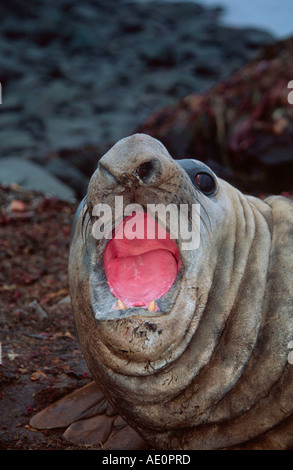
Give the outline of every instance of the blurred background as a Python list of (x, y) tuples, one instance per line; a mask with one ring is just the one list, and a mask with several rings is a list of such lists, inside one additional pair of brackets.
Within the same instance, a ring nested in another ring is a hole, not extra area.
[[(293, 79), (291, 45), (287, 40), (293, 32), (293, 5), (291, 0), (220, 1), (204, 0), (200, 2), (136, 0), (86, 0), (82, 2), (71, 0), (32, 0), (26, 3), (19, 0), (2, 1), (0, 7), (0, 80), (2, 87), (2, 103), (0, 107), (0, 183), (5, 184), (16, 182), (25, 187), (55, 194), (63, 198), (82, 197), (99, 158), (116, 141), (136, 131), (146, 132), (162, 140), (175, 158), (196, 157), (209, 163), (217, 173), (245, 191), (289, 191), (293, 189), (292, 176), (292, 110), (287, 101), (289, 79)], [(197, 102), (197, 95), (207, 96), (212, 88), (234, 76), (257, 57), (261, 57), (253, 67), (258, 72), (240, 72), (227, 88), (214, 90), (212, 101)], [(179, 101), (192, 94), (193, 98), (186, 101), (184, 123)], [(271, 103), (271, 95), (278, 93), (278, 100)], [(272, 67), (271, 62), (278, 61), (282, 54), (287, 55)], [(278, 122), (276, 135), (270, 128)], [(272, 174), (278, 181), (277, 185), (271, 183)], [(215, 108), (213, 96), (220, 99)], [(286, 42), (274, 49), (279, 40)], [(254, 115), (260, 104), (262, 110)], [(155, 119), (148, 119), (157, 112)]]

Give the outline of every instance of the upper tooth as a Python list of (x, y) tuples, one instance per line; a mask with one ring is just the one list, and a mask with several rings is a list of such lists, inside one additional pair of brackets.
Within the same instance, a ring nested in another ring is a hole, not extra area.
[(127, 308), (126, 307), (123, 302), (119, 299), (117, 301), (118, 308), (119, 310), (123, 310)]
[(148, 310), (151, 311), (155, 311), (156, 305), (154, 300), (152, 301), (151, 301), (148, 307)]

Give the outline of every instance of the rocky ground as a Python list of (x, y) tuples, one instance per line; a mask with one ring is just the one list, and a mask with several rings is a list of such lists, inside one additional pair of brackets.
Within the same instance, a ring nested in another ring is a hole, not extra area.
[(147, 445), (117, 414), (105, 399), (100, 402), (101, 422), (94, 435), (94, 444), (76, 442), (74, 436), (69, 440), (62, 437), (66, 427), (41, 432), (30, 426), (30, 419), (52, 403), (91, 382), (91, 377), (81, 352), (74, 323), (72, 311), (68, 295), (67, 266), (69, 236), (76, 204), (53, 198), (45, 198), (42, 194), (13, 187), (0, 188), (0, 263), (1, 267), (0, 278), (0, 417), (0, 450), (17, 450), (130, 449), (146, 449)]
[(67, 302), (59, 303), (68, 296), (67, 274), (68, 239), (75, 207), (59, 200), (44, 198), (42, 195), (12, 188), (8, 189), (0, 188), (0, 215), (1, 232), (0, 239), (0, 261), (1, 265), (0, 284), (0, 327), (1, 349), (0, 384), (0, 449), (33, 449), (64, 448), (66, 443), (62, 440), (62, 433), (53, 433), (53, 443), (44, 435), (35, 431), (29, 427), (29, 420), (39, 407), (56, 399), (89, 381), (88, 370), (82, 357), (76, 335), (70, 306)]
[[(2, 85), (2, 103), (0, 107), (0, 172), (4, 157), (26, 158), (37, 163), (71, 187), (78, 198), (82, 195), (98, 157), (117, 140), (132, 133), (152, 112), (193, 92), (203, 92), (238, 69), (254, 56), (260, 48), (274, 40), (268, 32), (252, 29), (239, 29), (220, 26), (220, 9), (206, 9), (194, 3), (164, 3), (156, 2), (138, 3), (119, 0), (87, 0), (83, 2), (35, 0), (25, 4), (17, 0), (0, 3), (0, 81)], [(5, 158), (2, 182), (10, 183), (13, 179), (30, 188), (39, 189), (27, 183), (27, 174), (33, 174), (33, 167), (24, 172), (19, 159), (10, 164)], [(63, 196), (64, 187), (59, 190), (43, 177), (43, 189)]]

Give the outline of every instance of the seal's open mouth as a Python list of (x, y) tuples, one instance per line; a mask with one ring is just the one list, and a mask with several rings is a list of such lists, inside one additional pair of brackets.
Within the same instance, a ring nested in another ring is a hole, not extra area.
[(107, 245), (104, 254), (104, 264), (108, 285), (113, 295), (118, 299), (117, 308), (121, 310), (131, 307), (141, 307), (156, 312), (158, 308), (155, 301), (168, 292), (175, 280), (181, 264), (178, 248), (168, 232), (153, 219), (149, 214), (142, 212), (136, 212), (135, 214), (125, 218), (116, 228), (114, 236)]

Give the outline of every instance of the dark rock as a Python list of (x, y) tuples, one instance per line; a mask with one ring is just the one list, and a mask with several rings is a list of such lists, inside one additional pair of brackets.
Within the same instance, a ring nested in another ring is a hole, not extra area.
[(260, 46), (264, 46), (270, 44), (274, 41), (273, 37), (269, 32), (258, 29), (252, 28), (245, 28), (243, 32), (244, 32), (244, 42), (247, 47), (251, 49), (258, 49)]
[(44, 137), (45, 131), (46, 130), (45, 126), (44, 121), (40, 116), (36, 115), (37, 116), (31, 115), (32, 116), (26, 115), (25, 117), (19, 120), (19, 127), (24, 130), (29, 132), (31, 136), (35, 139), (39, 139)]
[(176, 62), (176, 49), (172, 43), (168, 43), (153, 41), (149, 41), (143, 45), (140, 50), (140, 56), (147, 65), (153, 67), (159, 66), (170, 67), (174, 66)]
[(1, 58), (0, 56), (0, 80), (3, 88), (11, 82), (18, 79), (23, 75), (24, 71), (18, 61), (10, 57)]
[(268, 150), (267, 152), (260, 155), (258, 160), (264, 165), (270, 167), (273, 169), (280, 166), (286, 166), (290, 167), (293, 166), (293, 154), (291, 146), (285, 147), (279, 147), (281, 146), (276, 147), (272, 146)]
[(141, 20), (141, 18), (133, 16), (124, 16), (120, 21), (121, 29), (126, 33), (134, 33), (141, 32), (143, 29), (143, 24)]
[(86, 26), (80, 25), (78, 25), (75, 30), (70, 42), (70, 48), (74, 53), (81, 52), (85, 52), (92, 49), (93, 51), (95, 48), (97, 43), (97, 39), (93, 31)]
[(23, 130), (18, 130), (16, 133), (15, 129), (9, 129), (0, 131), (0, 138), (2, 155), (5, 154), (9, 154), (17, 152), (17, 151), (34, 149), (35, 145), (34, 141), (29, 133)]
[(62, 149), (58, 152), (52, 155), (48, 155), (45, 160), (48, 161), (52, 160), (57, 157), (72, 166), (76, 168), (84, 175), (88, 178), (92, 175), (96, 168), (99, 160), (108, 149), (110, 148), (111, 144), (107, 146), (102, 147), (94, 146), (90, 146), (90, 145), (74, 149)]
[(207, 162), (223, 173), (223, 168), (227, 168), (226, 179), (244, 191), (255, 192), (279, 193), (293, 190), (293, 159), (292, 155), (293, 141), (293, 108), (288, 101), (288, 84), (293, 75), (292, 62), (289, 58), (293, 55), (293, 38), (267, 46), (258, 57), (229, 78), (202, 95), (192, 94), (177, 102), (152, 114), (145, 123), (137, 129), (161, 140), (175, 158), (195, 158)]
[(11, 114), (15, 113), (16, 117), (18, 117), (19, 112), (23, 111), (24, 106), (23, 101), (22, 103), (20, 97), (14, 94), (14, 95), (5, 96), (5, 91), (6, 90), (2, 91), (2, 99), (3, 101), (1, 105), (1, 109), (2, 113), (7, 112)]
[(207, 64), (197, 65), (194, 70), (196, 74), (204, 78), (212, 78), (217, 76), (218, 72), (218, 65), (213, 63), (207, 63), (209, 62), (205, 63)]
[(30, 18), (35, 18), (36, 14), (35, 9), (38, 3), (38, 0), (32, 0), (29, 4), (25, 4), (20, 0), (2, 0), (0, 6), (0, 13), (1, 13), (0, 17), (3, 17), (8, 14), (12, 14), (18, 16), (20, 20), (21, 19)]
[(78, 199), (82, 199), (86, 192), (88, 183), (88, 179), (75, 167), (68, 162), (60, 158), (56, 157), (48, 161), (46, 168), (48, 170), (60, 180), (75, 190), (76, 196)]

